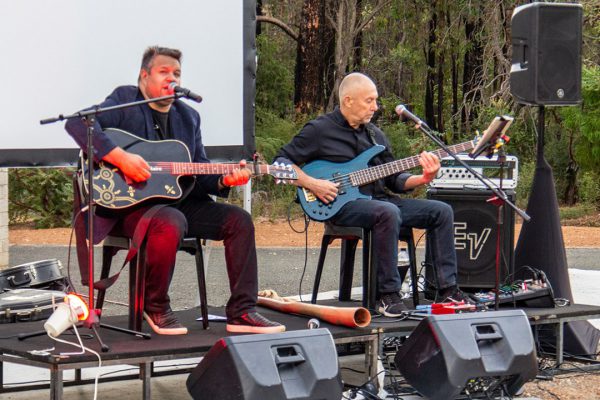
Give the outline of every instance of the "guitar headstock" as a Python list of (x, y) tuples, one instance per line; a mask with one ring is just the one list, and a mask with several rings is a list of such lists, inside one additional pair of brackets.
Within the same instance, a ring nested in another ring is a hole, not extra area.
[(281, 163), (276, 162), (269, 166), (269, 170), (268, 173), (276, 179), (276, 184), (288, 184), (292, 181), (298, 179), (297, 174), (291, 164), (281, 162)]

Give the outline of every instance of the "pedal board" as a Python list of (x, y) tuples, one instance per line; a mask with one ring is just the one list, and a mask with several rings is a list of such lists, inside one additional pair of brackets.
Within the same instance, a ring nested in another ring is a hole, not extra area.
[[(516, 290), (501, 290), (499, 297), (499, 304), (503, 306), (509, 306), (516, 305), (516, 307), (537, 308), (555, 308), (554, 296), (551, 287), (543, 287), (531, 285), (525, 288), (520, 288)], [(494, 292), (490, 291), (491, 292), (479, 292), (472, 295), (480, 302), (487, 305), (491, 305), (495, 304), (495, 297)]]

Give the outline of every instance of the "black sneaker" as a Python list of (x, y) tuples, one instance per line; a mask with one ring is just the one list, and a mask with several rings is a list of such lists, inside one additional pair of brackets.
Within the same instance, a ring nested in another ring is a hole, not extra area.
[(145, 319), (151, 327), (157, 334), (166, 335), (182, 335), (188, 332), (187, 328), (180, 324), (176, 316), (172, 310), (169, 307), (166, 311), (158, 312), (145, 311), (143, 315)]
[(243, 314), (242, 316), (227, 321), (226, 330), (233, 333), (273, 333), (284, 332), (286, 328), (284, 325), (270, 320), (256, 312)]
[(396, 291), (392, 293), (388, 293), (382, 294), (381, 298), (379, 302), (379, 312), (387, 317), (398, 317), (402, 316), (403, 312), (409, 311), (404, 304), (401, 297)]
[(438, 297), (442, 299), (441, 302), (444, 303), (458, 303), (463, 302), (467, 304), (475, 305), (476, 303), (469, 295), (459, 289), (459, 288), (455, 286), (447, 289), (443, 295)]

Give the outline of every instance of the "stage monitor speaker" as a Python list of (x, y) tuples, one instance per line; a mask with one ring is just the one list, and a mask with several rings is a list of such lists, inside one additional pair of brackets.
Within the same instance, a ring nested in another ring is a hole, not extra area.
[(209, 351), (187, 379), (187, 388), (193, 399), (218, 399), (222, 400), (237, 399), (253, 400), (274, 399), (309, 399), (338, 400), (342, 398), (342, 385), (336, 350), (332, 336), (327, 329), (313, 329), (272, 334), (233, 336), (221, 338)]
[[(490, 190), (472, 190), (442, 189), (432, 188), (427, 191), (427, 198), (444, 202), (450, 205), (454, 212), (454, 241), (457, 257), (458, 277), (458, 286), (466, 288), (495, 288), (495, 282), (497, 223), (497, 207), (486, 201), (494, 195)], [(514, 266), (514, 235), (515, 215), (514, 210), (505, 205), (502, 210), (501, 219), (502, 227), (501, 245), (500, 284), (512, 273)], [(437, 281), (433, 273), (432, 265), (436, 265), (436, 261), (430, 250), (432, 245), (428, 239), (426, 255), (426, 281), (435, 286)], [(514, 191), (506, 191), (509, 200), (514, 203), (516, 197)]]
[(515, 8), (511, 22), (512, 46), (512, 63), (510, 75), (510, 90), (516, 102), (534, 105), (573, 105), (581, 102), (581, 67), (582, 31), (582, 6), (578, 4), (556, 3), (532, 3)]
[(423, 319), (398, 351), (394, 359), (396, 367), (413, 387), (424, 396), (430, 399), (453, 399), (464, 390), (470, 394), (469, 398), (487, 394), (488, 398), (497, 398), (492, 394), (500, 387), (509, 395), (514, 395), (529, 380), (535, 378), (538, 369), (533, 338), (526, 314), (521, 310), (476, 313), (433, 315)]

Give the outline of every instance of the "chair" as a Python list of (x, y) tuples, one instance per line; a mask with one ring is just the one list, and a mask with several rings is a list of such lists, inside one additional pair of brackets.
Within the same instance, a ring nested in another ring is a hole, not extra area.
[[(376, 309), (377, 284), (377, 273), (374, 260), (376, 256), (372, 250), (371, 230), (358, 227), (343, 227), (326, 222), (319, 257), (312, 294), (311, 303), (316, 303), (321, 277), (328, 246), (336, 239), (342, 239), (342, 247), (340, 265), (340, 274), (339, 297), (340, 301), (349, 301), (351, 292), (356, 248), (359, 240), (363, 240), (363, 294), (362, 303), (364, 307), (370, 310)], [(412, 228), (401, 227), (398, 240), (408, 243), (409, 267), (412, 283), (413, 300), (415, 307), (419, 304), (416, 252)]]
[[(138, 253), (130, 262), (129, 269), (129, 329), (137, 331), (141, 331), (144, 306), (145, 270), (144, 266), (145, 244), (145, 240), (142, 244)], [(191, 237), (189, 238), (184, 238), (179, 250), (185, 251), (195, 256), (196, 269), (198, 281), (198, 286), (202, 319), (203, 329), (208, 329), (208, 315), (205, 272), (201, 238), (197, 237)], [(104, 279), (109, 276), (112, 260), (115, 254), (120, 250), (125, 250), (129, 249), (129, 239), (125, 237), (109, 236), (104, 239), (102, 253), (102, 268), (100, 278)], [(104, 302), (105, 290), (98, 290), (96, 304), (96, 308), (101, 310)]]

